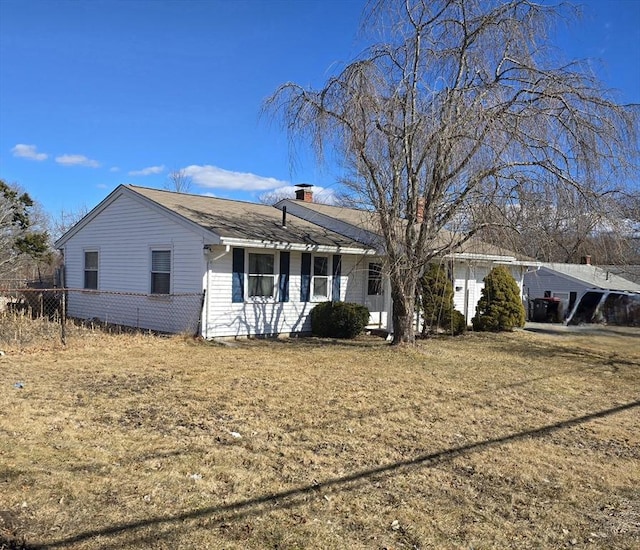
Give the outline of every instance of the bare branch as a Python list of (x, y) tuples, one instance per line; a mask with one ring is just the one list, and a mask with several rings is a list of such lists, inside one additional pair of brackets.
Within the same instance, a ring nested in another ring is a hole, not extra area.
[[(351, 192), (376, 211), (389, 262), (397, 340), (412, 340), (412, 331), (403, 315), (411, 315), (417, 279), (426, 261), (442, 250), (437, 241), (445, 229), (455, 224), (461, 233), (454, 241), (466, 242), (474, 235), (501, 235), (507, 226), (523, 230), (523, 223), (534, 224), (535, 201), (548, 199), (547, 214), (556, 212), (568, 222), (580, 218), (582, 229), (591, 235), (606, 222), (569, 214), (569, 206), (603, 208), (596, 198), (608, 197), (624, 182), (638, 178), (638, 111), (618, 105), (580, 62), (559, 62), (546, 37), (549, 26), (567, 13), (565, 6), (555, 7), (523, 0), (406, 0), (402, 3), (383, 1), (373, 3), (364, 21), (381, 39), (318, 90), (308, 90), (294, 84), (285, 84), (266, 102), (266, 108), (281, 116), (292, 143), (309, 140), (321, 160), (325, 149), (333, 147), (344, 160), (345, 180)], [(566, 255), (573, 255), (584, 246), (584, 239), (566, 247)], [(510, 240), (522, 250), (521, 241)]]

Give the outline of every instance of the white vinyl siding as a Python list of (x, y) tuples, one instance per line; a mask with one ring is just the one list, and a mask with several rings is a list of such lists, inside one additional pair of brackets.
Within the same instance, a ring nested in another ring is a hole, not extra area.
[[(85, 251), (99, 250), (99, 295), (69, 292), (67, 308), (70, 316), (80, 318), (98, 318), (105, 321), (169, 332), (182, 329), (175, 317), (176, 307), (183, 307), (187, 300), (176, 302), (170, 298), (159, 300), (150, 294), (151, 286), (151, 250), (171, 250), (172, 267), (170, 289), (172, 294), (202, 294), (206, 263), (203, 249), (204, 241), (201, 235), (168, 217), (160, 211), (125, 193), (118, 197), (64, 244), (66, 286), (71, 289), (84, 289)], [(198, 299), (189, 299), (189, 308), (194, 310), (196, 317), (199, 313)], [(115, 294), (102, 294), (102, 291), (124, 293), (120, 296)]]
[[(206, 338), (237, 336), (249, 336), (300, 333), (310, 332), (311, 328), (309, 313), (316, 304), (312, 302), (300, 302), (301, 270), (301, 253), (293, 250), (290, 255), (289, 302), (278, 302), (275, 298), (271, 300), (248, 300), (243, 303), (231, 303), (232, 259), (232, 251), (226, 252), (224, 246), (212, 247), (207, 278), (208, 290), (204, 311), (203, 334)], [(366, 292), (366, 258), (342, 254), (341, 290), (340, 300), (361, 303)], [(275, 281), (276, 289), (278, 278), (279, 253), (276, 252), (274, 261)], [(264, 249), (247, 249), (247, 255), (264, 253)], [(249, 273), (248, 264), (245, 264), (247, 273)]]
[(100, 290), (125, 291), (145, 294), (150, 292), (151, 250), (172, 249), (172, 293), (202, 292), (202, 281), (206, 268), (203, 238), (155, 209), (145, 205), (129, 196), (120, 196), (65, 244), (66, 283), (69, 288), (83, 288), (84, 268), (84, 250), (100, 250), (100, 271), (99, 276)]

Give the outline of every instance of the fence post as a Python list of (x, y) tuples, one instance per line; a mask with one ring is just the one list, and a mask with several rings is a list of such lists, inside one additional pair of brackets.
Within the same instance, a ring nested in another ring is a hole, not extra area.
[(66, 289), (62, 288), (61, 305), (60, 303), (61, 310), (61, 340), (62, 344), (66, 346)]

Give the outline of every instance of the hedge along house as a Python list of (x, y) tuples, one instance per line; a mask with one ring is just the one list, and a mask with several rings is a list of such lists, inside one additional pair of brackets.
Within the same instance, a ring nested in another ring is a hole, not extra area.
[[(310, 331), (309, 312), (317, 302), (339, 300), (365, 303), (368, 290), (378, 291), (383, 283), (381, 271), (370, 272), (369, 260), (376, 257), (376, 250), (362, 242), (296, 216), (292, 213), (265, 205), (157, 190), (122, 184), (55, 243), (64, 255), (65, 287), (83, 292), (68, 292), (68, 316), (173, 333), (192, 329), (199, 324), (199, 333), (206, 338), (306, 333)], [(384, 312), (372, 310), (372, 319), (379, 323)]]
[[(454, 288), (454, 308), (464, 314), (468, 326), (475, 314), (484, 284), (484, 279), (495, 265), (505, 265), (518, 284), (522, 295), (524, 274), (533, 269), (537, 269), (541, 264), (533, 259), (518, 255), (508, 250), (484, 242), (474, 237), (457, 246), (458, 235), (442, 229), (434, 243), (435, 257), (446, 266)], [(298, 200), (284, 199), (277, 203), (276, 207), (319, 225), (326, 229), (340, 233), (379, 251), (380, 256), (368, 261), (368, 270), (383, 270), (383, 251), (382, 239), (376, 228), (375, 213), (370, 211), (313, 203), (309, 196), (298, 195)], [(392, 331), (390, 314), (387, 319), (387, 312), (391, 312), (388, 281), (384, 284), (370, 289), (364, 303), (371, 311), (380, 312), (378, 320), (382, 328)], [(380, 292), (377, 294), (370, 292), (376, 289)]]

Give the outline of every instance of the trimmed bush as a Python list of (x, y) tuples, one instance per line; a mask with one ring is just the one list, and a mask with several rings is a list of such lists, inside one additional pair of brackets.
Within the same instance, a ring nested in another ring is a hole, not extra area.
[(346, 302), (324, 302), (314, 307), (310, 312), (313, 335), (322, 337), (343, 338), (353, 338), (359, 334), (362, 333), (369, 321), (370, 313), (367, 307), (359, 304)]
[(420, 281), (420, 292), (419, 301), (422, 312), (423, 324), (422, 334), (424, 335), (430, 332), (435, 332), (439, 329), (450, 334), (456, 335), (460, 334), (466, 330), (466, 322), (463, 314), (454, 309), (453, 299), (454, 293), (452, 284), (443, 265), (430, 264)]
[(525, 322), (525, 311), (521, 299), (518, 285), (506, 267), (498, 266), (493, 268), (484, 280), (485, 284), (477, 307), (476, 314), (472, 321), (474, 330), (485, 331), (510, 331), (517, 327), (523, 327)]

